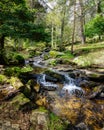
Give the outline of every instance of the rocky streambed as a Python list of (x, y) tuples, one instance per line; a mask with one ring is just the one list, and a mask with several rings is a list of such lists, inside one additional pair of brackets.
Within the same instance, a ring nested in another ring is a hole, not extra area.
[(39, 62), (36, 58), (35, 60), (29, 60), (28, 63), (34, 66), (34, 70), (29, 73), (23, 73), (17, 77), (3, 77), (3, 81), (0, 85), (0, 129), (3, 130), (103, 130), (104, 128), (104, 80), (103, 82), (104, 77), (103, 73), (94, 72), (90, 70), (85, 70), (73, 68), (73, 66), (69, 65), (64, 65), (60, 64), (52, 69), (46, 67), (41, 60)]

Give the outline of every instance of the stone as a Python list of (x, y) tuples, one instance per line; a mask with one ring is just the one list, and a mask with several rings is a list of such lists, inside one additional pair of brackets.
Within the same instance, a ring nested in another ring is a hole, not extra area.
[(30, 121), (32, 125), (31, 130), (32, 128), (32, 127), (36, 130), (48, 130), (48, 121), (49, 121), (48, 117), (48, 113), (46, 112), (42, 112), (37, 110), (33, 110), (35, 111), (32, 111), (32, 113), (30, 117)]

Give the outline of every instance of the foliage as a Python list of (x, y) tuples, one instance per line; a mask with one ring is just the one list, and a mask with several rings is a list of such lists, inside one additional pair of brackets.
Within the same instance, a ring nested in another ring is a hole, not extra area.
[(86, 36), (91, 37), (96, 36), (96, 35), (100, 36), (104, 34), (104, 17), (100, 15), (96, 15), (96, 17), (95, 17), (88, 22), (85, 27), (85, 32)]
[(0, 34), (2, 35), (16, 37), (25, 37), (28, 29), (29, 29), (29, 28), (31, 24), (30, 20), (31, 22), (33, 19), (33, 15), (31, 11), (27, 8), (24, 0), (19, 1), (17, 0), (14, 1), (10, 0), (4, 0), (6, 1), (1, 0), (0, 5), (1, 10), (0, 11), (0, 19), (1, 23), (0, 24)]
[(18, 64), (23, 65), (25, 61), (23, 56), (18, 53), (10, 51), (6, 51), (6, 49), (4, 53), (5, 55), (4, 54), (5, 63), (8, 65), (20, 65)]

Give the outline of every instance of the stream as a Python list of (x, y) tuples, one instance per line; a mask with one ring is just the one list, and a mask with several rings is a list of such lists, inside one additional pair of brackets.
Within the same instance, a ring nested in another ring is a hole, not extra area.
[[(25, 61), (25, 66), (29, 64), (33, 67), (33, 72), (26, 72), (22, 73), (17, 77), (12, 76), (10, 77), (3, 77), (4, 81), (0, 86), (0, 130), (104, 130), (104, 83), (103, 79), (104, 75), (102, 73), (100, 79), (91, 77), (91, 79), (86, 75), (86, 71), (74, 68), (73, 66), (64, 64), (58, 64), (57, 66), (53, 66), (49, 65), (47, 60), (44, 60), (44, 54), (30, 59)], [(60, 127), (63, 123), (65, 125), (65, 129), (60, 129)], [(54, 117), (53, 113), (59, 117), (59, 118)], [(50, 115), (53, 117), (50, 119)], [(48, 125), (50, 121), (50, 126)]]
[[(40, 75), (39, 76), (37, 79), (38, 84), (39, 83), (41, 87), (45, 92), (42, 93), (42, 98), (37, 101), (37, 105), (38, 103), (39, 105), (41, 100), (45, 98), (46, 100), (45, 102), (41, 103), (41, 104), (54, 113), (63, 119), (67, 120), (71, 123), (74, 124), (76, 130), (103, 130), (104, 124), (104, 101), (103, 99), (99, 99), (89, 100), (89, 98), (87, 98), (91, 92), (93, 90), (87, 85), (89, 85), (85, 78), (75, 77), (75, 78), (70, 77), (68, 73), (63, 71), (59, 71), (56, 69), (50, 68), (46, 65), (48, 64), (44, 62), (41, 56), (39, 57), (35, 57), (33, 61), (31, 63), (34, 69), (34, 72), (36, 72)], [(84, 83), (84, 87), (79, 86), (81, 85), (79, 84)], [(27, 61), (25, 62), (28, 64), (31, 62)], [(37, 71), (37, 67), (39, 71), (39, 74)], [(43, 93), (47, 92), (46, 93), (46, 94)], [(48, 79), (47, 77), (48, 75)]]

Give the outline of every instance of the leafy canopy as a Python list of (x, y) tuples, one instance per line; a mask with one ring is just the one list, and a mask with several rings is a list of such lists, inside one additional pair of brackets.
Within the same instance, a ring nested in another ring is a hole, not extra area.
[(25, 37), (28, 29), (30, 26), (32, 22), (31, 22), (33, 18), (33, 14), (32, 13), (26, 6), (26, 4), (24, 0), (1, 0), (0, 3), (0, 35), (8, 36), (17, 37)]
[(9, 36), (13, 38), (28, 38), (30, 39), (39, 41), (40, 40), (44, 40), (45, 38), (45, 31), (44, 26), (40, 25), (38, 25), (34, 24), (34, 18), (36, 11), (28, 8), (26, 5), (26, 1), (24, 0), (0, 0), (0, 36)]

